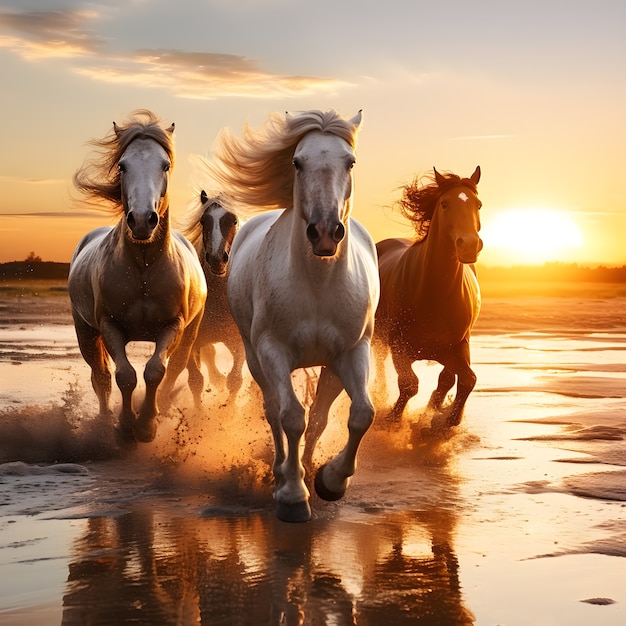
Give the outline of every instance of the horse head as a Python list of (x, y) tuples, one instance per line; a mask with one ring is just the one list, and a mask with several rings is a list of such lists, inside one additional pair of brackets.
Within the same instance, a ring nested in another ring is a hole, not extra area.
[(203, 189), (200, 196), (203, 207), (200, 223), (202, 227), (202, 235), (204, 258), (210, 270), (214, 275), (223, 276), (226, 272), (231, 246), (238, 227), (238, 219), (236, 215), (225, 208), (221, 203), (219, 198), (210, 198)]
[[(168, 185), (172, 162), (167, 152), (159, 142), (152, 138), (139, 136), (129, 143), (118, 162), (122, 203), (127, 224), (134, 240), (145, 242), (150, 241), (163, 215), (168, 208)], [(165, 131), (173, 134), (174, 124)], [(118, 127), (114, 124), (114, 131), (118, 134)]]
[[(355, 152), (350, 143), (330, 130), (313, 130), (304, 135), (296, 147), (292, 162), (295, 169), (294, 184), (294, 206), (300, 213), (306, 224), (306, 235), (314, 254), (320, 257), (331, 257), (336, 254), (338, 246), (345, 236), (347, 222), (351, 208), (353, 186), (352, 169), (355, 163)], [(361, 121), (361, 111), (349, 121), (355, 132)]]
[(475, 263), (483, 246), (483, 242), (478, 234), (481, 228), (479, 211), (482, 205), (477, 195), (477, 187), (481, 173), (479, 165), (470, 178), (460, 179), (456, 177), (445, 177), (434, 168), (435, 179), (440, 191), (437, 210), (438, 219), (443, 221), (443, 230), (449, 233), (454, 246), (457, 258), (460, 263)]

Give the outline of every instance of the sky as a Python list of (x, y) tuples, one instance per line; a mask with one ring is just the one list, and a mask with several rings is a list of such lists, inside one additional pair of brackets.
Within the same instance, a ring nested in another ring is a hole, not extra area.
[(166, 124), (176, 123), (176, 163), (171, 180), (172, 212), (184, 212), (203, 183), (194, 165), (194, 155), (209, 156), (214, 139), (224, 126), (239, 134), (245, 123), (258, 129), (272, 112), (334, 109), (349, 118), (362, 108), (363, 120), (358, 140), (353, 215), (367, 227), (375, 240), (396, 236), (411, 237), (413, 232), (394, 207), (404, 185), (436, 168), (468, 177), (479, 164), (483, 173), (478, 188), (485, 245), (479, 261), (489, 266), (555, 261), (612, 265), (626, 264), (626, 157), (626, 3), (622, 0), (550, 0), (447, 2), (328, 0), (133, 0), (92, 2), (52, 0), (0, 0), (0, 111), (3, 115), (0, 160), (0, 262), (25, 259), (31, 251), (47, 261), (68, 262), (81, 235), (107, 221), (77, 205), (71, 177), (91, 153), (87, 141), (102, 137), (137, 108), (151, 108)]

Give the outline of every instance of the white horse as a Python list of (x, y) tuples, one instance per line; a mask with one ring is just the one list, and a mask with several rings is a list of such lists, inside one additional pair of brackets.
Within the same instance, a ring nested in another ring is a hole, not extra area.
[[(329, 395), (334, 399), (344, 387), (351, 399), (348, 442), (339, 454), (317, 471), (315, 486), (319, 496), (331, 500), (341, 498), (355, 469), (358, 446), (373, 420), (374, 410), (368, 391), (371, 340), (379, 291), (376, 250), (372, 239), (363, 226), (351, 217), (356, 135), (361, 121), (361, 112), (347, 121), (334, 112), (309, 111), (298, 116), (273, 114), (263, 128), (255, 133), (247, 127), (241, 140), (224, 130), (216, 142), (214, 160), (209, 165), (214, 177), (235, 201), (262, 212), (274, 207), (285, 207), (253, 217), (242, 226), (233, 243), (227, 287), (228, 302), (244, 341), (248, 366), (263, 392), (266, 416), (272, 430), (275, 448), (274, 473), (277, 516), (284, 521), (297, 522), (310, 520), (309, 492), (305, 483), (300, 443), (306, 427), (305, 410), (294, 392), (291, 373), (298, 368), (323, 365), (318, 387), (318, 399)], [(320, 401), (321, 406), (330, 407), (330, 402)]]
[[(87, 234), (79, 243), (71, 260), (68, 284), (74, 322), (81, 354), (92, 369), (92, 383), (99, 401), (101, 414), (108, 414), (111, 389), (110, 354), (115, 364), (115, 379), (122, 393), (122, 406), (118, 432), (122, 441), (152, 441), (156, 435), (157, 390), (167, 372), (162, 390), (164, 398), (168, 398), (174, 381), (185, 367), (201, 321), (206, 297), (206, 281), (194, 249), (184, 237), (170, 230), (168, 184), (174, 158), (173, 139), (174, 125), (166, 129), (161, 128), (155, 115), (148, 111), (138, 111), (125, 127), (114, 124), (112, 133), (103, 139), (91, 142), (101, 151), (101, 159), (87, 162), (74, 176), (75, 185), (92, 201), (105, 202), (105, 208), (119, 218), (116, 226), (99, 228)], [(137, 384), (137, 375), (126, 354), (126, 344), (131, 341), (155, 342), (155, 349), (145, 368), (146, 395), (137, 419), (132, 406), (132, 396)]]

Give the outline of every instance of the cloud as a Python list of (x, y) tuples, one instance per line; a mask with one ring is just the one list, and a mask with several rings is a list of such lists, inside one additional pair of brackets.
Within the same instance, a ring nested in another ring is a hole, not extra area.
[(34, 217), (57, 218), (61, 218), (65, 219), (70, 218), (87, 218), (102, 217), (102, 213), (95, 211), (75, 211), (71, 212), (67, 211), (52, 211), (48, 212), (26, 212), (22, 213), (12, 212), (0, 212), (0, 218), (23, 217)]
[(46, 185), (65, 184), (68, 182), (63, 179), (49, 179), (31, 178), (27, 178), (15, 176), (8, 176), (4, 175), (0, 177), (0, 182), (9, 183), (17, 183), (37, 185)]
[(348, 84), (334, 79), (306, 76), (281, 76), (261, 70), (254, 61), (241, 56), (220, 54), (184, 52), (173, 50), (140, 50), (131, 58), (113, 58), (73, 69), (77, 73), (97, 81), (165, 89), (180, 97), (204, 99), (212, 99), (220, 96), (275, 97), (279, 95), (300, 95), (323, 91), (331, 91)]
[(451, 141), (461, 141), (484, 140), (496, 140), (511, 139), (515, 137), (515, 135), (509, 134), (491, 134), (489, 135), (478, 135), (462, 136), (452, 137), (448, 139)]
[(0, 28), (13, 34), (0, 36), (0, 47), (8, 48), (27, 60), (46, 58), (68, 58), (96, 54), (105, 40), (95, 35), (89, 34), (85, 28), (86, 24), (98, 17), (95, 11), (44, 11), (22, 12), (0, 11)]
[(96, 11), (69, 11), (0, 12), (0, 29), (9, 32), (0, 36), (0, 46), (9, 49), (27, 61), (49, 58), (65, 59), (71, 71), (94, 81), (167, 90), (180, 97), (203, 99), (231, 96), (264, 98), (280, 96), (306, 95), (323, 91), (332, 92), (349, 84), (332, 78), (293, 75), (278, 75), (261, 69), (256, 61), (240, 55), (165, 49), (144, 49), (114, 53), (107, 52), (105, 39), (90, 32), (87, 27), (96, 24), (101, 15)]

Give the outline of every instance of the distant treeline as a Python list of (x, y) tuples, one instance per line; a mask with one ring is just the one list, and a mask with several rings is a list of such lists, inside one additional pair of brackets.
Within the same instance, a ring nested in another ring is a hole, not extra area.
[(490, 267), (478, 265), (478, 273), (480, 281), (504, 281), (513, 278), (517, 280), (552, 282), (620, 283), (626, 283), (626, 266), (616, 267), (597, 266), (593, 268), (571, 264), (554, 262), (536, 266)]
[[(622, 283), (626, 284), (626, 266), (616, 267), (586, 267), (575, 264), (553, 263), (548, 263), (538, 266), (491, 267), (479, 265), (478, 269), (480, 281), (504, 281), (513, 279), (520, 280), (554, 282)], [(66, 280), (69, 272), (69, 263), (64, 263), (37, 261), (15, 261), (0, 264), (0, 280)]]
[(27, 279), (38, 280), (67, 280), (69, 271), (69, 263), (34, 261), (15, 261), (0, 264), (0, 280), (23, 280)]

